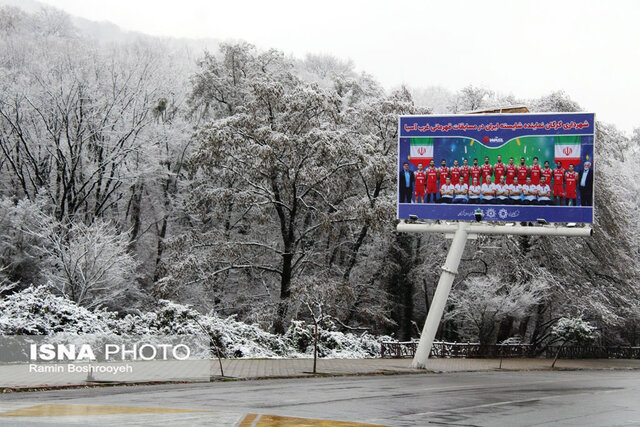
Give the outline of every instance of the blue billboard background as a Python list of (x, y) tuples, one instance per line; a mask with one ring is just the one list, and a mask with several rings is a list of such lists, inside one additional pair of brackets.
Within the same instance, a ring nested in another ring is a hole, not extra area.
[[(520, 157), (524, 157), (527, 166), (532, 166), (533, 157), (538, 157), (541, 167), (546, 159), (554, 169), (554, 146), (568, 140), (578, 141), (580, 145), (580, 160), (575, 172), (582, 172), (584, 162), (589, 161), (595, 171), (593, 142), (594, 138), (595, 118), (593, 113), (546, 113), (542, 114), (506, 114), (427, 116), (401, 116), (399, 120), (399, 155), (398, 170), (400, 171), (404, 162), (410, 160), (410, 147), (412, 142), (429, 140), (433, 145), (433, 158), (437, 168), (443, 158), (450, 168), (456, 159), (461, 166), (465, 158), (471, 166), (473, 158), (478, 158), (478, 163), (483, 164), (485, 155), (489, 157), (491, 166), (496, 163), (497, 155), (501, 155), (503, 163), (508, 163), (509, 157), (514, 157), (515, 164), (519, 164)], [(544, 219), (549, 222), (593, 223), (593, 206), (584, 206), (579, 190), (576, 206), (553, 206), (417, 203), (412, 197), (412, 203), (398, 203), (398, 218), (407, 220), (411, 214), (423, 219), (454, 220), (473, 220), (475, 209), (483, 209), (484, 220), (497, 221), (534, 221)], [(410, 162), (410, 171), (416, 171), (416, 165)]]

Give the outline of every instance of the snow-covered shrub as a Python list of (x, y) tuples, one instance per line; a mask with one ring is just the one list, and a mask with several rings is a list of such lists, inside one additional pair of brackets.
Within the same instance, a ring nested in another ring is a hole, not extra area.
[(158, 306), (154, 312), (144, 314), (140, 319), (147, 328), (160, 334), (173, 335), (179, 335), (190, 334), (199, 335), (205, 333), (205, 329), (201, 326), (201, 321), (202, 315), (188, 306), (179, 304), (166, 300), (160, 300)]
[(204, 315), (188, 306), (179, 304), (166, 300), (161, 300), (154, 312), (145, 313), (140, 316), (128, 315), (117, 323), (121, 333), (154, 333), (170, 335), (198, 335), (207, 334), (223, 357), (231, 357), (236, 358), (283, 357), (289, 355), (292, 351), (291, 347), (287, 341), (280, 336), (269, 333), (254, 325), (250, 325), (236, 320), (234, 316), (222, 318), (214, 313)]
[(284, 336), (288, 339), (295, 351), (302, 353), (313, 353), (314, 336), (313, 329), (313, 325), (308, 325), (303, 321), (292, 320), (290, 326)]
[(498, 344), (503, 345), (519, 345), (523, 344), (522, 337), (518, 335), (507, 338)]
[[(365, 332), (361, 334), (349, 333), (345, 333), (334, 330), (333, 324), (329, 323), (326, 329), (319, 328), (318, 335), (319, 335), (318, 352), (319, 357), (334, 358), (355, 358), (376, 357), (380, 355), (381, 349), (380, 341), (385, 340), (391, 340), (391, 337), (375, 337)], [(295, 351), (299, 353), (298, 357), (307, 357), (313, 355), (314, 333), (314, 326), (301, 321), (293, 320), (285, 336), (290, 342)]]
[(596, 327), (585, 321), (580, 317), (571, 318), (563, 317), (553, 326), (551, 333), (557, 340), (562, 341), (562, 345), (569, 344), (587, 344), (593, 342), (597, 337)]
[(334, 358), (345, 358), (350, 359), (374, 357), (379, 356), (381, 351), (380, 346), (380, 341), (366, 332), (359, 335), (351, 333), (344, 333), (337, 331), (322, 331), (320, 334), (320, 340), (319, 353), (321, 357)]
[(63, 224), (48, 213), (44, 199), (38, 198), (32, 201), (25, 198), (18, 201), (5, 197), (0, 200), (0, 279), (18, 282), (24, 287), (32, 284), (39, 285), (47, 283), (72, 300), (85, 307), (92, 308), (108, 305), (115, 306), (128, 294), (135, 294), (137, 289), (135, 273), (136, 262), (127, 249), (129, 243), (127, 234), (118, 232), (108, 221), (96, 220), (90, 226), (80, 222)]
[(111, 327), (115, 322), (115, 314), (101, 309), (93, 312), (65, 298), (52, 294), (46, 286), (32, 286), (19, 292), (14, 293), (0, 300), (0, 334), (5, 335), (23, 334), (28, 335), (44, 335), (58, 333), (73, 333), (77, 334), (98, 333), (107, 333), (111, 331)]
[[(293, 321), (285, 335), (272, 334), (256, 326), (239, 321), (233, 316), (224, 318), (212, 313), (204, 315), (188, 306), (161, 299), (155, 310), (139, 314), (129, 314), (120, 318), (115, 313), (103, 309), (89, 310), (62, 296), (55, 295), (53, 290), (45, 286), (33, 286), (0, 299), (0, 335), (13, 335), (17, 334), (42, 335), (61, 333), (131, 336), (150, 335), (207, 335), (222, 357), (235, 358), (280, 358), (287, 357), (300, 358), (313, 357), (313, 326), (300, 321)], [(380, 356), (380, 339), (390, 339), (383, 337), (377, 338), (367, 333), (358, 334), (337, 332), (330, 323), (326, 329), (319, 328), (319, 356), (331, 358), (359, 358)]]
[(256, 325), (250, 325), (236, 320), (234, 316), (223, 318), (210, 314), (203, 319), (206, 323), (208, 329), (219, 336), (221, 344), (227, 357), (238, 358), (259, 358), (292, 357), (294, 350), (289, 341), (281, 336), (269, 333)]

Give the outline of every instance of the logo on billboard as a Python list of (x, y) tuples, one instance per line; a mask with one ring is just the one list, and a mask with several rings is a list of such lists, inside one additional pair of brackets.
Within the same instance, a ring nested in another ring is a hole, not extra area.
[(483, 139), (483, 142), (486, 143), (502, 143), (504, 142), (503, 138), (498, 137), (494, 137), (490, 138), (489, 136), (485, 136)]

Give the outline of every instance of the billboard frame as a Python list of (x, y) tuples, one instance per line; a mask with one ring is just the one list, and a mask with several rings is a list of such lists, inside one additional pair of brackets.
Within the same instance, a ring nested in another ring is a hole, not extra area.
[[(591, 206), (544, 206), (499, 204), (491, 205), (479, 203), (475, 204), (401, 203), (399, 193), (396, 198), (396, 213), (398, 219), (408, 219), (413, 216), (423, 219), (463, 221), (473, 220), (475, 211), (481, 208), (485, 220), (509, 222), (534, 221), (541, 219), (556, 223), (593, 223), (595, 208), (593, 202)], [(498, 149), (508, 144), (515, 139), (530, 137), (544, 138), (561, 136), (572, 137), (591, 137), (591, 143), (586, 144), (581, 141), (580, 146), (583, 153), (580, 164), (588, 160), (592, 165), (592, 172), (595, 176), (595, 167), (593, 159), (596, 141), (596, 123), (595, 112), (563, 112), (529, 113), (516, 112), (518, 113), (483, 113), (412, 115), (402, 115), (398, 117), (397, 168), (402, 171), (402, 164), (406, 159), (401, 158), (403, 140), (420, 137), (470, 139), (481, 142), (478, 139), (458, 133), (454, 135), (431, 134), (413, 135), (403, 134), (403, 120), (412, 119), (448, 119), (449, 125), (457, 120), (471, 119), (477, 121), (498, 120), (505, 119), (509, 121), (530, 119), (538, 121), (545, 117), (551, 120), (555, 118), (569, 119), (573, 117), (579, 120), (587, 117), (591, 123), (587, 130), (576, 132), (563, 132), (562, 126), (555, 129), (546, 129), (539, 133), (516, 134), (498, 146), (485, 146), (483, 142), (479, 143), (488, 149)], [(400, 173), (396, 180), (396, 189), (400, 189)], [(595, 198), (595, 187), (591, 194), (592, 202)], [(587, 147), (586, 158), (584, 153), (584, 147)], [(584, 168), (579, 168), (576, 172), (581, 172)], [(575, 182), (578, 190), (580, 182)], [(434, 147), (433, 152), (434, 158), (436, 152)], [(503, 133), (508, 131), (500, 129)]]

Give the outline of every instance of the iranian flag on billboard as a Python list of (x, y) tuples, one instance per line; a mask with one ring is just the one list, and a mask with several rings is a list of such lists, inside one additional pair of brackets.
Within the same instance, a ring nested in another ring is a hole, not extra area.
[(557, 137), (555, 144), (555, 163), (560, 162), (562, 163), (562, 167), (567, 168), (570, 163), (576, 166), (581, 163), (581, 142), (580, 137)]
[(412, 138), (410, 141), (410, 157), (409, 155), (410, 162), (416, 166), (420, 163), (426, 168), (431, 160), (433, 159), (433, 138)]

